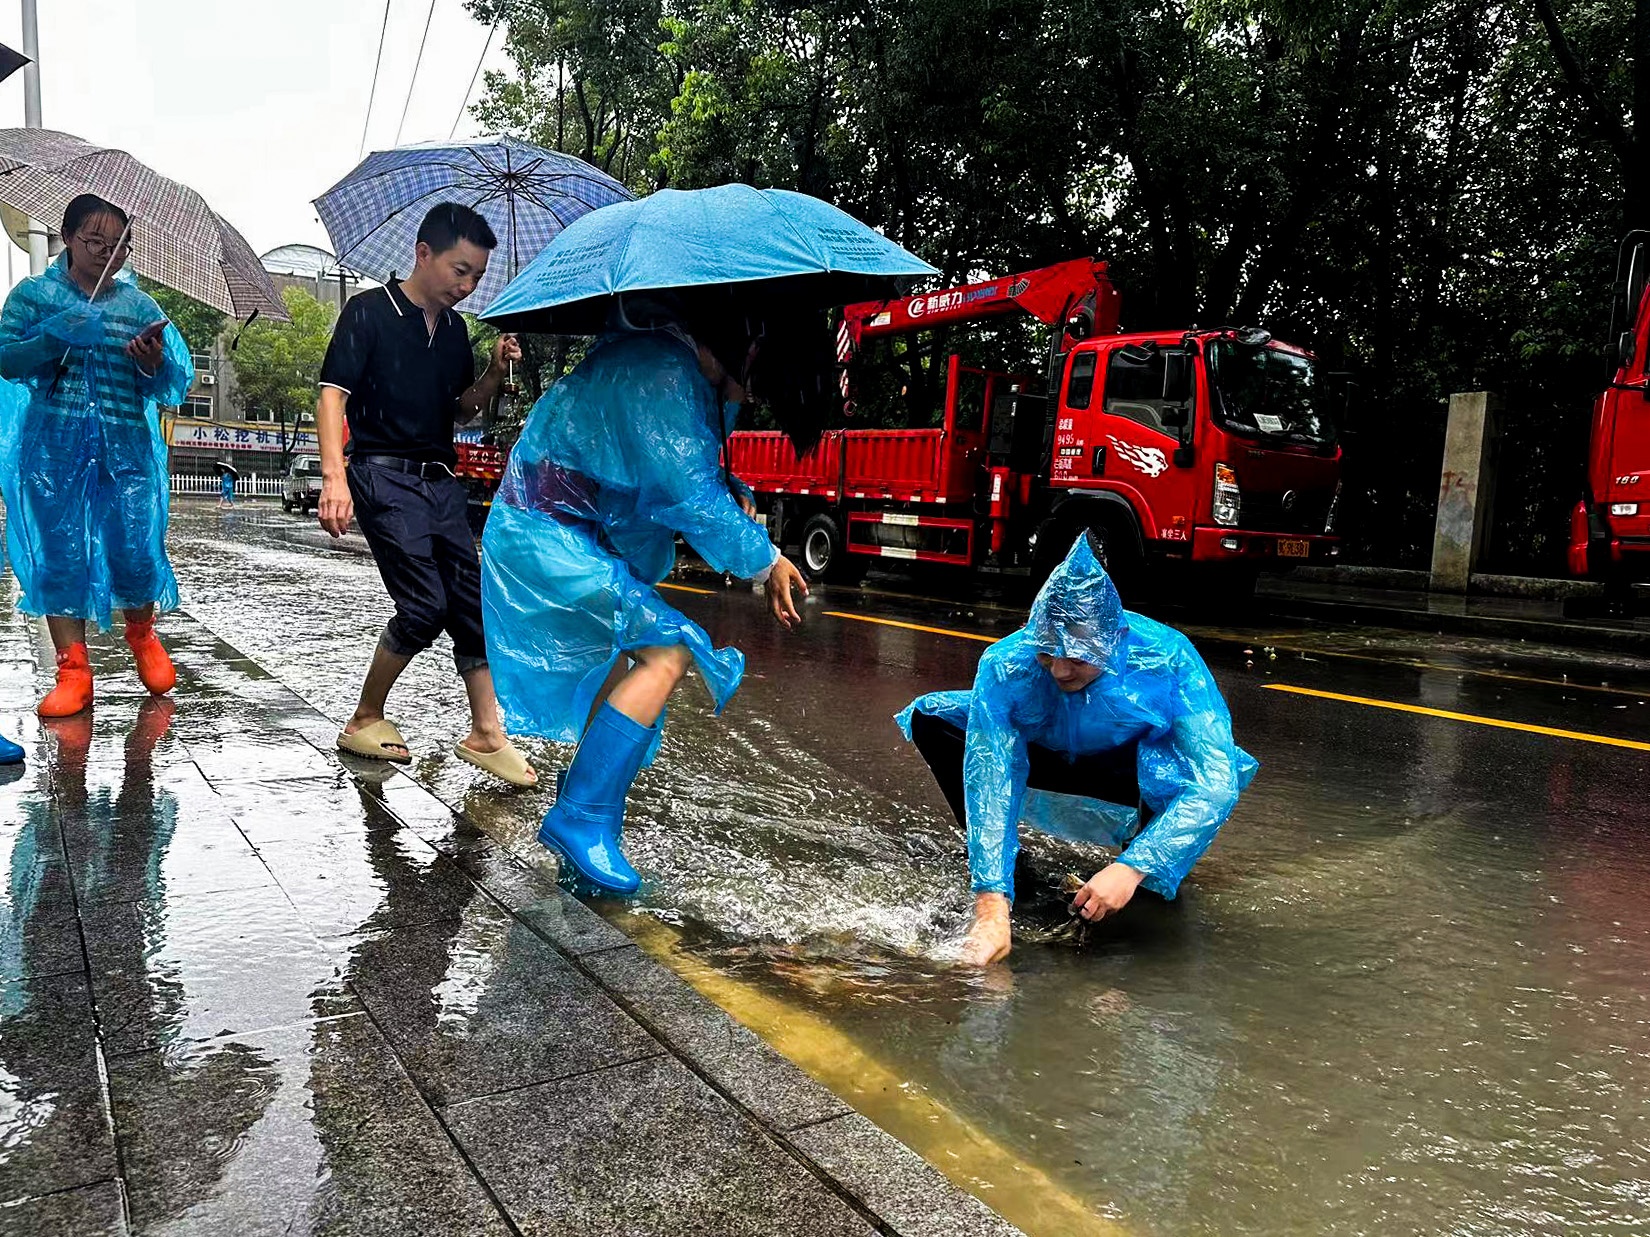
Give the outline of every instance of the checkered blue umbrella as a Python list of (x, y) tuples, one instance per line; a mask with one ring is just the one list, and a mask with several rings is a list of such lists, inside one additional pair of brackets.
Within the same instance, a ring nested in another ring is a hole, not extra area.
[(594, 209), (632, 198), (618, 181), (577, 158), (502, 135), (477, 138), (464, 143), (432, 142), (374, 152), (314, 203), (342, 264), (381, 280), (412, 272), (417, 231), (429, 208), (446, 201), (472, 207), (486, 218), (500, 240), (484, 280), (459, 309), (477, 314), (484, 310), (505, 285), (571, 222)]

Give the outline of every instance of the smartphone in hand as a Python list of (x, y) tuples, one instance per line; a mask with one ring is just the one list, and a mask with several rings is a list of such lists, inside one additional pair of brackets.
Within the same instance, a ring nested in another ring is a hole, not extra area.
[(147, 344), (159, 341), (164, 330), (169, 324), (168, 320), (162, 319), (144, 328), (135, 338), (139, 342)]

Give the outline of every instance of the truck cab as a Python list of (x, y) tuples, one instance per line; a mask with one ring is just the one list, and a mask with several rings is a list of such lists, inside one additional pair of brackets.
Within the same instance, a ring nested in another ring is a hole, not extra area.
[(1069, 351), (1057, 395), (1049, 484), (1054, 495), (1045, 532), (1061, 543), (1045, 552), (1063, 553), (1078, 529), (1093, 528), (1109, 542), (1113, 555), (1148, 567), (1163, 559), (1227, 567), (1234, 576), (1334, 558), (1339, 546), (1333, 534), (1340, 480), (1340, 451), (1322, 382), (1312, 355), (1257, 330), (1120, 334), (1083, 341)]
[(1589, 445), (1586, 492), (1572, 511), (1569, 564), (1572, 574), (1600, 581), (1617, 591), (1634, 582), (1650, 579), (1650, 354), (1650, 233), (1638, 231), (1627, 235), (1620, 247), (1611, 316), (1610, 381), (1594, 402)]

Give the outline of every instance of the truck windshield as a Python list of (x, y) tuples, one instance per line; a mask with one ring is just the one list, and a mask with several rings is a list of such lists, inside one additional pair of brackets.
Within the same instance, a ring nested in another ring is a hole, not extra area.
[(1326, 445), (1335, 442), (1335, 426), (1328, 412), (1324, 393), (1310, 358), (1272, 348), (1243, 347), (1230, 340), (1214, 340), (1205, 352), (1212, 387), (1215, 420), (1224, 428), (1243, 434), (1276, 438), (1315, 445)]
[(292, 468), (294, 475), (319, 475), (321, 471), (321, 460), (317, 457), (302, 457), (294, 461)]

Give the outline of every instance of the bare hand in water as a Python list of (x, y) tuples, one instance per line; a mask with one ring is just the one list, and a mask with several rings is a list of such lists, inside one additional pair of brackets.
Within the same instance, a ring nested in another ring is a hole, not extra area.
[(1004, 895), (997, 893), (982, 893), (977, 896), (973, 923), (963, 945), (961, 960), (964, 965), (982, 967), (1001, 961), (1009, 955), (1011, 948), (1010, 902)]
[(1125, 864), (1112, 863), (1095, 874), (1075, 892), (1070, 912), (1090, 922), (1095, 922), (1122, 909), (1132, 898), (1137, 887), (1144, 878), (1144, 873)]

